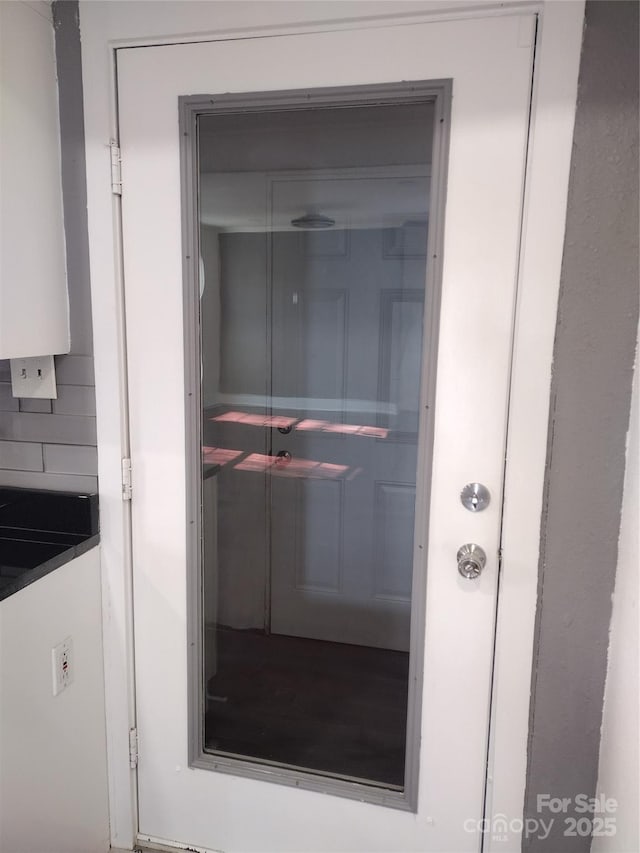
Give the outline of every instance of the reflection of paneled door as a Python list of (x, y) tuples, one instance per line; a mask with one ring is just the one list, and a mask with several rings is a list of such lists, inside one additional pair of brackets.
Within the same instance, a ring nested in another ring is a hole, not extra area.
[[(292, 456), (271, 479), (271, 628), (273, 632), (333, 641), (408, 650), (413, 543), (417, 433), (424, 302), (426, 223), (424, 219), (399, 227), (274, 233), (272, 247), (273, 310), (272, 315), (272, 387), (274, 400), (298, 401), (286, 412), (300, 420), (288, 436), (272, 430), (273, 453), (288, 451)], [(403, 252), (403, 241), (413, 237), (415, 245)], [(350, 181), (352, 194), (358, 195), (357, 181)], [(279, 202), (277, 183), (274, 192), (274, 208)]]

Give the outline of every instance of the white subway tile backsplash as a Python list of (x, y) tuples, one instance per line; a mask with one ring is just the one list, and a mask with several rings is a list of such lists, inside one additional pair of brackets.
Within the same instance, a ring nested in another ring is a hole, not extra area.
[(0, 486), (22, 488), (45, 489), (83, 493), (97, 493), (97, 477), (68, 474), (57, 474), (42, 472), (13, 471), (0, 469)]
[(69, 415), (25, 413), (21, 412), (0, 413), (0, 439), (15, 441), (96, 446), (96, 425), (95, 418), (82, 416)]
[[(93, 358), (90, 356), (78, 355), (61, 355), (55, 357), (56, 380), (59, 385), (71, 385), (94, 386), (94, 377)], [(86, 322), (90, 322), (89, 317)]]
[(51, 400), (47, 399), (27, 398), (21, 398), (19, 402), (19, 411), (27, 413), (39, 413), (50, 414), (52, 410)]
[(92, 475), (97, 475), (97, 451), (96, 447), (64, 445), (52, 445), (44, 444), (44, 470), (49, 473)]
[(0, 411), (4, 412), (7, 411), (18, 411), (19, 406), (19, 402), (17, 398), (13, 397), (12, 392), (12, 388), (10, 382), (0, 382)]
[(91, 416), (95, 416), (96, 409), (95, 400), (95, 392), (94, 388), (90, 386), (58, 385), (58, 396), (56, 400), (53, 400), (53, 412), (57, 414), (61, 414)]
[(28, 488), (97, 492), (97, 470), (94, 375), (92, 352), (92, 328), (87, 228), (86, 175), (84, 149), (81, 70), (79, 61), (73, 66), (67, 65), (58, 80), (60, 117), (63, 136), (69, 144), (63, 146), (61, 164), (66, 240), (66, 253), (71, 329), (72, 354), (55, 356), (58, 401), (17, 399), (11, 395), (9, 360), (0, 360), (0, 485)]
[(0, 441), (0, 468), (5, 469), (22, 471), (39, 472), (43, 472), (43, 459), (42, 446), (37, 443), (31, 443), (8, 441)]

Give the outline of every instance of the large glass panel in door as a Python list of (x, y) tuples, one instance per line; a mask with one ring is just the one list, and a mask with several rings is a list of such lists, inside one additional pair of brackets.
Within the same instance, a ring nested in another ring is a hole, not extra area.
[(358, 781), (397, 790), (404, 784), (418, 444), (425, 441), (425, 355), (433, 350), (428, 335), (432, 295), (425, 288), (433, 107), (429, 102), (204, 115), (198, 119), (199, 159), (203, 575), (204, 750), (243, 760)]

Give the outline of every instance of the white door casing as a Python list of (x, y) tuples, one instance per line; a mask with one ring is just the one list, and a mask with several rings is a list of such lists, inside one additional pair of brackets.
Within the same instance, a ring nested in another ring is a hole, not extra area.
[[(119, 69), (121, 137), (126, 191), (123, 200), (124, 244), (129, 343), (132, 453), (136, 471), (136, 501), (133, 507), (139, 726), (143, 757), (140, 767), (140, 832), (225, 849), (302, 849), (346, 849), (477, 849), (477, 836), (462, 829), (462, 818), (480, 814), (488, 709), (506, 395), (524, 163), (531, 54), (531, 19), (510, 18), (304, 36), (123, 51)], [(291, 67), (296, 68), (296, 86), (354, 85), (385, 80), (454, 78), (454, 94), (446, 223), (427, 604), (425, 693), (421, 784), (417, 818), (375, 807), (186, 768), (186, 682), (184, 666), (184, 481), (182, 403), (181, 274), (178, 141), (176, 130), (177, 95), (195, 92), (291, 88)], [(491, 557), (478, 587), (471, 589), (455, 573), (456, 546), (470, 539), (481, 542)], [(488, 483), (494, 498), (491, 509), (471, 522), (458, 503), (459, 488), (472, 478)], [(330, 69), (303, 68), (294, 60), (309, 50), (326, 51), (330, 39), (335, 61)], [(473, 357), (459, 370), (465, 341), (474, 341)], [(248, 806), (255, 814), (250, 826), (240, 817)], [(230, 819), (224, 824), (210, 818), (218, 809)], [(471, 771), (461, 780), (459, 755)], [(148, 376), (162, 376), (161, 390)], [(157, 328), (149, 332), (150, 309)], [(259, 801), (247, 800), (259, 787)], [(181, 800), (192, 808), (175, 808)], [(496, 381), (485, 383), (487, 371)]]

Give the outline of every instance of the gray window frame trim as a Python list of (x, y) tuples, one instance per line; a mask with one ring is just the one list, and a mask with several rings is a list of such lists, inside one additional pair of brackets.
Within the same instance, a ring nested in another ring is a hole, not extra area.
[[(433, 443), (433, 429), (444, 233), (444, 220), (453, 80), (439, 80), (288, 91), (180, 96), (179, 113), (182, 222), (184, 345), (185, 379), (187, 612), (188, 754), (189, 766), (334, 795), (417, 813), (424, 663), (428, 514)], [(427, 101), (435, 104), (431, 192), (425, 290), (425, 313), (429, 345), (424, 347), (422, 379), (424, 408), (418, 450), (416, 529), (421, 515), (424, 534), (420, 548), (414, 548), (404, 790), (398, 791), (375, 784), (352, 781), (317, 772), (278, 766), (204, 751), (204, 709), (202, 579), (202, 521), (200, 340), (198, 170), (197, 117), (204, 114), (277, 111), (342, 106), (373, 106)]]

